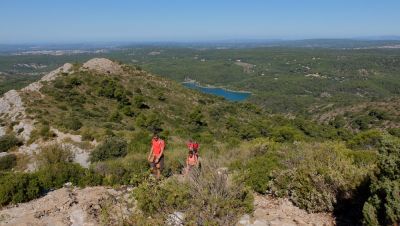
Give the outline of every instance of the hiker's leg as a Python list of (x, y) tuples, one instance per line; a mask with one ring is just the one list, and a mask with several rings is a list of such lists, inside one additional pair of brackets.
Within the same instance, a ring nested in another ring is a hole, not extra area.
[(156, 173), (156, 165), (153, 161), (151, 164), (150, 162), (151, 172), (154, 176)]
[(156, 166), (156, 178), (159, 179), (161, 174), (160, 165), (160, 164), (159, 162)]

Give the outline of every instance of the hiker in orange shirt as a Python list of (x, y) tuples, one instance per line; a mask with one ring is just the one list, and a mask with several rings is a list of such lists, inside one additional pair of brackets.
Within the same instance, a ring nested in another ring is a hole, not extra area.
[(186, 162), (186, 166), (185, 170), (184, 175), (187, 175), (193, 167), (197, 167), (198, 165), (198, 159), (196, 154), (191, 150), (190, 150), (188, 154), (188, 156)]
[(154, 133), (153, 137), (151, 145), (152, 145), (151, 148), (150, 152), (148, 156), (148, 160), (152, 169), (153, 174), (155, 174), (157, 179), (159, 179), (162, 171), (164, 167), (164, 157), (163, 153), (165, 148), (165, 144), (164, 140), (160, 139), (158, 135)]

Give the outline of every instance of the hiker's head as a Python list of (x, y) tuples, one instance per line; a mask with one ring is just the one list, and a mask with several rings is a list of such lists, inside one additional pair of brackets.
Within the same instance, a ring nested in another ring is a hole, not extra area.
[(195, 153), (191, 150), (187, 153), (189, 153), (189, 156), (193, 156), (194, 154)]
[(159, 135), (155, 133), (153, 135), (153, 139), (156, 140), (160, 139), (159, 138)]

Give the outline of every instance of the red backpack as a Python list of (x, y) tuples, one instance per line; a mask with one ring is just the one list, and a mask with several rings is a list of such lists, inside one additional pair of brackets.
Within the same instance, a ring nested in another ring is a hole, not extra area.
[(196, 142), (195, 142), (191, 145), (193, 145), (193, 149), (196, 150), (199, 148), (199, 144)]

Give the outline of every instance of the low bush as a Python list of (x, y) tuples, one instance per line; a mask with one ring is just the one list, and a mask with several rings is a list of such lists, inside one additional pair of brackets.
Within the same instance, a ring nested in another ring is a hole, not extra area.
[(229, 184), (226, 172), (222, 172), (215, 166), (207, 163), (202, 165), (202, 171), (194, 170), (187, 181), (180, 182), (174, 179), (169, 179), (166, 181), (157, 181), (151, 178), (143, 182), (134, 192), (134, 196), (138, 203), (138, 207), (143, 211), (146, 216), (152, 216), (155, 214), (161, 218), (164, 225), (172, 213), (178, 211), (183, 212), (185, 216), (184, 221), (186, 225), (234, 225), (242, 214), (251, 212), (253, 209), (253, 197), (250, 191), (242, 186), (237, 184)]
[(400, 138), (400, 128), (391, 128), (387, 130), (389, 131), (388, 132), (392, 135)]
[(135, 186), (142, 182), (149, 174), (149, 166), (146, 159), (146, 155), (132, 155), (127, 157), (124, 159), (117, 159), (111, 160), (104, 162), (98, 162), (93, 165), (93, 170), (96, 174), (100, 175), (103, 179), (102, 183), (105, 185), (121, 185), (126, 184), (135, 185)]
[(35, 174), (19, 173), (9, 173), (0, 177), (0, 206), (4, 206), (10, 203), (16, 203), (25, 202), (33, 199), (38, 197), (42, 194), (43, 190), (40, 184), (39, 180)]
[(82, 139), (84, 141), (93, 141), (95, 139), (94, 134), (95, 133), (91, 130), (87, 128), (86, 128), (84, 129), (83, 129), (81, 133)]
[(256, 191), (260, 193), (271, 193), (277, 196), (283, 197), (287, 197), (296, 205), (311, 212), (328, 211), (332, 211), (338, 199), (345, 193), (348, 197), (352, 196), (353, 191), (368, 178), (368, 174), (373, 171), (373, 167), (375, 163), (375, 152), (363, 152), (362, 155), (348, 149), (341, 143), (325, 142), (327, 143), (304, 143), (273, 145), (273, 143), (268, 143), (272, 148), (253, 148), (252, 152), (253, 154), (249, 159), (232, 165), (232, 169), (238, 169), (238, 174), (236, 179), (250, 186)]
[(133, 194), (138, 203), (138, 207), (147, 215), (150, 216), (156, 214), (169, 214), (175, 211), (183, 211), (190, 206), (190, 196), (188, 184), (182, 184), (175, 180), (169, 180), (165, 182), (162, 182), (149, 178), (139, 185)]
[(26, 202), (39, 197), (52, 189), (57, 189), (63, 186), (67, 182), (71, 182), (75, 185), (83, 187), (88, 185), (93, 186), (100, 185), (102, 182), (102, 177), (94, 172), (90, 170), (82, 168), (79, 164), (71, 163), (59, 162), (54, 164), (50, 164), (40, 168), (36, 173), (8, 173), (0, 175), (0, 206), (4, 206), (10, 203), (17, 203)]
[(382, 140), (382, 133), (378, 130), (373, 129), (375, 130), (370, 130), (358, 133), (358, 134), (348, 141), (348, 146), (352, 148), (361, 149), (370, 149), (377, 148), (379, 147)]
[(400, 147), (400, 139), (386, 136), (382, 139), (382, 145), (379, 151), (378, 169), (375, 175), (372, 179), (370, 187), (370, 196), (364, 205), (363, 212), (364, 217), (363, 222), (366, 225), (395, 225), (400, 222)]
[(15, 135), (9, 134), (11, 135), (5, 135), (0, 137), (0, 152), (6, 152), (12, 148), (16, 146), (21, 145), (22, 143), (19, 139), (14, 136)]
[(136, 125), (142, 128), (146, 129), (150, 132), (161, 132), (162, 130), (162, 122), (158, 115), (154, 113), (151, 113), (147, 115), (141, 114), (136, 118)]
[(289, 142), (298, 141), (303, 139), (303, 134), (299, 131), (298, 130), (288, 126), (281, 126), (283, 127), (278, 127), (273, 129), (271, 133), (271, 136), (275, 141), (280, 142)]
[(0, 171), (9, 170), (16, 166), (17, 160), (16, 156), (13, 154), (10, 154), (0, 157)]
[(47, 165), (41, 168), (35, 173), (39, 180), (42, 187), (47, 190), (50, 189), (56, 189), (62, 187), (66, 182), (70, 182), (74, 184), (74, 185), (78, 185), (81, 179), (85, 174), (85, 169), (80, 166), (79, 164), (73, 163), (57, 162), (59, 163), (51, 164)]
[(76, 131), (80, 129), (83, 125), (81, 121), (78, 118), (74, 117), (67, 117), (63, 120), (62, 124), (66, 129)]
[(70, 149), (65, 145), (57, 144), (52, 144), (41, 148), (41, 149), (39, 153), (36, 158), (41, 165), (46, 165), (58, 163), (72, 162), (74, 156)]
[(103, 161), (109, 159), (115, 158), (122, 157), (126, 156), (127, 152), (127, 143), (124, 139), (116, 137), (108, 137), (104, 142), (96, 147), (90, 154), (90, 161), (92, 162)]

